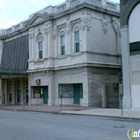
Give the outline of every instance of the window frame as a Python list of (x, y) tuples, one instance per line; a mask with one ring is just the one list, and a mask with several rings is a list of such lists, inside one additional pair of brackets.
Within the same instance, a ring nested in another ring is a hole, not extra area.
[(44, 43), (43, 45), (44, 41), (44, 38), (42, 33), (39, 33), (37, 37), (37, 41), (36, 39), (37, 43), (37, 59), (43, 59), (44, 57)]
[(65, 35), (63, 33), (60, 37), (60, 55), (65, 55), (65, 45), (66, 47), (65, 42)]
[[(76, 53), (80, 52), (80, 34), (79, 30), (75, 30), (77, 31), (74, 31), (74, 52)], [(76, 37), (76, 33), (78, 33), (78, 37)], [(77, 40), (77, 38), (78, 38), (78, 39)]]
[(43, 41), (39, 41), (41, 42), (38, 42), (38, 59), (43, 59)]

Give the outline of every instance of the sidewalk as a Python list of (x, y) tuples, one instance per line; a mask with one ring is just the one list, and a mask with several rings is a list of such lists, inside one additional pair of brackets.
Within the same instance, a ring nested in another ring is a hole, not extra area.
[(123, 117), (121, 114), (121, 109), (117, 109), (105, 108), (106, 109), (101, 108), (85, 107), (84, 107), (77, 105), (63, 105), (62, 110), (63, 108), (62, 112), (60, 106), (55, 106), (39, 105), (30, 105), (32, 106), (27, 105), (23, 106), (24, 105), (0, 105), (0, 109), (2, 110), (6, 110), (23, 111), (28, 111), (43, 112), (54, 113), (67, 114), (84, 115), (99, 116), (114, 117), (125, 118), (140, 119), (140, 110), (124, 109), (123, 112)]

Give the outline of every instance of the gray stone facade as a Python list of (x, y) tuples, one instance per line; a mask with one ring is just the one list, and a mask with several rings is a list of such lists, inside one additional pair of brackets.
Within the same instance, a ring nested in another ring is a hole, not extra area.
[[(20, 36), (17, 30), (21, 30), (22, 34), (28, 33), (29, 37), (29, 54), (27, 74), (28, 74), (28, 93), (29, 105), (38, 104), (58, 105), (62, 102), (60, 98), (63, 94), (63, 104), (79, 104), (83, 106), (95, 106), (102, 107), (102, 94), (106, 93), (107, 107), (119, 107), (119, 88), (121, 68), (121, 62), (120, 55), (121, 51), (120, 47), (119, 12), (119, 4), (118, 4), (103, 0), (77, 0), (75, 1), (69, 0), (59, 5), (47, 7), (29, 16), (29, 19), (11, 28), (4, 30), (0, 30), (1, 36), (5, 36), (4, 42)], [(102, 88), (104, 84), (106, 88)], [(79, 36), (76, 38), (76, 33)]]

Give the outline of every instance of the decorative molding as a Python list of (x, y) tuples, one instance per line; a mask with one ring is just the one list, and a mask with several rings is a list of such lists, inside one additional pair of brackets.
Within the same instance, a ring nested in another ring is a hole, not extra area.
[(71, 19), (70, 18), (70, 14), (67, 14), (66, 17), (67, 20)]
[(68, 23), (65, 28), (65, 32), (68, 36), (71, 30), (71, 27), (69, 23)]
[(112, 23), (116, 33), (118, 33), (121, 38), (120, 24), (119, 20), (117, 20), (117, 19), (112, 17)]
[(91, 19), (89, 18), (83, 18), (81, 22), (81, 26), (82, 30), (86, 30), (84, 29), (90, 30), (91, 26)]
[(85, 8), (81, 10), (81, 14), (84, 15), (85, 14), (90, 15), (90, 10), (89, 9), (85, 9)]
[(38, 30), (39, 34), (40, 32), (40, 27)]
[(45, 33), (49, 33), (51, 29), (50, 27), (45, 27), (44, 30)]
[(30, 33), (29, 36), (30, 39), (33, 39), (34, 37), (34, 33)]
[(103, 30), (104, 34), (106, 34), (108, 30), (108, 23), (107, 18), (107, 14), (103, 14)]
[(34, 30), (33, 26), (32, 28), (29, 28), (29, 33), (31, 33), (32, 34)]
[(52, 22), (49, 21), (45, 22), (44, 27), (44, 31), (45, 33), (49, 33), (51, 29), (50, 25), (51, 27), (51, 23)]
[(57, 33), (57, 29), (53, 30), (53, 38), (56, 39)]
[(108, 24), (106, 19), (103, 19), (103, 30), (104, 34), (106, 34), (108, 30)]
[(49, 26), (51, 24), (50, 21), (48, 21), (44, 23), (44, 26)]
[(123, 3), (124, 5), (127, 4), (128, 0), (124, 0)]
[(53, 20), (53, 25), (56, 25), (56, 20)]
[(43, 33), (39, 33), (37, 37), (37, 42), (40, 42), (44, 40), (44, 38), (42, 34)]

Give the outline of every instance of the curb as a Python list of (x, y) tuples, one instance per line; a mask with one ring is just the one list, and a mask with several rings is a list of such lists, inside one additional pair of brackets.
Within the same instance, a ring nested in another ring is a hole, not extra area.
[(12, 111), (27, 112), (33, 112), (48, 113), (53, 114), (68, 115), (79, 115), (80, 117), (80, 115), (84, 116), (88, 116), (101, 117), (115, 118), (120, 119), (135, 120), (140, 120), (140, 118), (131, 117), (121, 116), (117, 116), (103, 115), (93, 114), (89, 114), (79, 113), (81, 114), (76, 113), (72, 113), (57, 111), (45, 111), (33, 110), (19, 109), (6, 109), (0, 108), (0, 110), (7, 110)]

